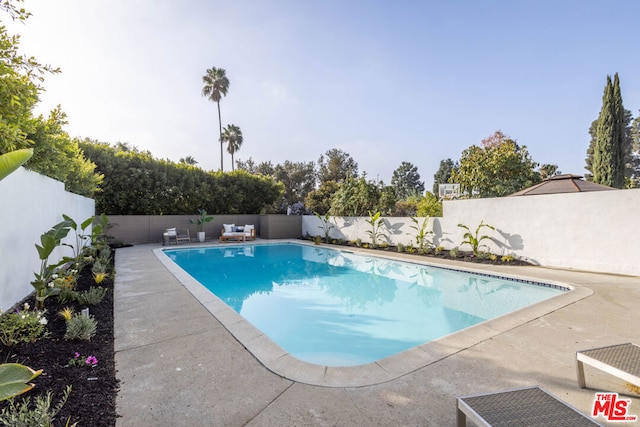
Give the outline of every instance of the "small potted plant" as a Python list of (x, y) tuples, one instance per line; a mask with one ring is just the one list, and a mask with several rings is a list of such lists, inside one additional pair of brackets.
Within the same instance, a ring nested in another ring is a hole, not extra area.
[(194, 220), (190, 220), (191, 223), (197, 225), (197, 233), (199, 242), (204, 242), (205, 239), (204, 224), (210, 222), (215, 218), (212, 216), (208, 216), (206, 210), (200, 209), (198, 212), (198, 217)]

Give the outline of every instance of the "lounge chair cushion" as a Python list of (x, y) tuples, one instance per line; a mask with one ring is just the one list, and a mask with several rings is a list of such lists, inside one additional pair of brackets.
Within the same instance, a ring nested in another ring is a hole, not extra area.
[(167, 228), (165, 232), (167, 236), (171, 236), (172, 237), (177, 235), (177, 231), (176, 228)]
[(226, 233), (230, 233), (234, 232), (234, 230), (235, 224), (223, 224), (224, 232)]

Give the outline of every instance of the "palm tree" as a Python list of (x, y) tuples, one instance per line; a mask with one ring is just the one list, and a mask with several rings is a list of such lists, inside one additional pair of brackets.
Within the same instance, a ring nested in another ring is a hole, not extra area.
[(226, 96), (229, 86), (229, 81), (226, 75), (226, 71), (220, 68), (212, 67), (211, 69), (207, 69), (205, 74), (202, 78), (204, 85), (202, 89), (202, 95), (212, 101), (217, 103), (218, 113), (221, 150), (221, 163), (220, 170), (223, 171), (223, 147), (222, 132), (220, 108), (220, 101), (222, 96)]
[(193, 156), (186, 156), (185, 158), (180, 158), (178, 162), (190, 165), (195, 165), (198, 163)]
[(237, 125), (229, 124), (224, 130), (222, 136), (222, 140), (228, 143), (227, 151), (231, 154), (232, 166), (232, 170), (234, 170), (234, 153), (238, 151), (243, 142), (243, 137), (241, 129)]

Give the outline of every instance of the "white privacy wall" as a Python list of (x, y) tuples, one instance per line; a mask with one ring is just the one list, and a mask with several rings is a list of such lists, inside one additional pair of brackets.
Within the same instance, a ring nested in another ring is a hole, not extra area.
[[(432, 242), (448, 249), (458, 246), (463, 250), (470, 250), (469, 245), (462, 245), (464, 230), (457, 225), (465, 224), (474, 232), (481, 221), (496, 227), (495, 231), (485, 227), (481, 229), (480, 235), (488, 234), (493, 239), (482, 241), (488, 244), (491, 252), (499, 254), (512, 254), (543, 266), (632, 275), (640, 275), (640, 189), (610, 191), (445, 201), (442, 218), (431, 218), (431, 228), (434, 232)], [(331, 217), (330, 222), (336, 226), (331, 231), (331, 237), (352, 240), (359, 238), (364, 242), (371, 241), (366, 231), (372, 229), (364, 217)], [(411, 243), (416, 231), (410, 227), (415, 224), (408, 218), (386, 217), (384, 232), (390, 244)], [(302, 234), (325, 235), (319, 227), (322, 223), (316, 216), (304, 216), (302, 227)]]
[[(0, 222), (2, 231), (0, 235), (0, 309), (7, 310), (32, 292), (34, 288), (29, 284), (34, 278), (34, 273), (40, 270), (40, 262), (35, 244), (40, 242), (40, 236), (62, 220), (63, 213), (71, 217), (79, 223), (93, 215), (95, 208), (94, 200), (65, 191), (62, 183), (23, 168), (19, 169), (0, 181)], [(65, 255), (73, 255), (70, 248), (62, 247), (53, 252), (50, 258), (50, 262), (56, 262)], [(72, 244), (76, 241), (72, 231), (63, 242)]]

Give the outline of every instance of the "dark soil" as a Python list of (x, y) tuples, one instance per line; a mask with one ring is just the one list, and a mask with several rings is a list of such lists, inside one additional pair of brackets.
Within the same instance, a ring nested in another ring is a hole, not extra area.
[[(97, 333), (90, 341), (81, 340), (71, 341), (63, 339), (66, 331), (65, 321), (57, 313), (65, 307), (72, 307), (77, 314), (85, 307), (75, 303), (59, 304), (55, 296), (47, 298), (45, 304), (48, 336), (34, 343), (22, 344), (8, 348), (0, 344), (0, 363), (20, 363), (37, 370), (42, 369), (43, 373), (32, 381), (36, 386), (30, 391), (15, 398), (16, 404), (28, 395), (32, 403), (37, 396), (52, 392), (52, 406), (58, 403), (67, 385), (71, 385), (72, 389), (67, 401), (56, 419), (55, 426), (65, 426), (68, 419), (72, 425), (76, 421), (80, 427), (115, 426), (117, 414), (115, 406), (118, 387), (114, 359), (113, 296), (113, 281), (110, 277), (98, 285), (109, 289), (101, 304), (88, 306), (90, 313), (97, 320)], [(84, 366), (68, 366), (69, 360), (74, 358), (76, 352), (85, 358), (94, 355), (98, 360), (96, 367)], [(96, 285), (88, 268), (80, 273), (76, 287), (80, 291)], [(25, 302), (35, 307), (34, 297), (30, 296), (15, 307), (21, 308)], [(0, 410), (7, 406), (7, 402), (0, 402)]]

